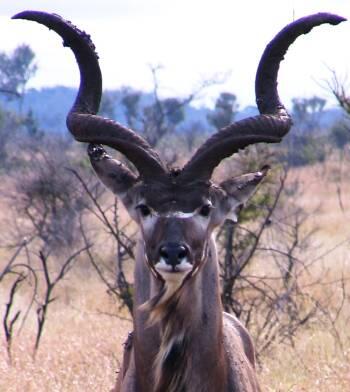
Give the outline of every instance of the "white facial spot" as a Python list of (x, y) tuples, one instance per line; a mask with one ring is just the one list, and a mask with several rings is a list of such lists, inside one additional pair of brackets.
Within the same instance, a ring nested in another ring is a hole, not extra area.
[(181, 262), (174, 267), (166, 263), (166, 261), (161, 257), (159, 261), (155, 264), (155, 268), (161, 275), (165, 280), (171, 280), (177, 277), (178, 278), (183, 278), (189, 272), (192, 270), (192, 264), (188, 262), (186, 257), (181, 260)]
[(173, 272), (172, 266), (166, 264), (165, 260), (161, 258), (159, 262), (155, 266), (155, 268), (165, 281), (165, 291), (159, 304), (164, 303), (176, 293), (183, 283), (185, 278), (189, 274), (192, 269), (192, 265), (185, 260), (187, 259), (183, 259), (181, 263), (177, 265), (177, 271)]
[(150, 216), (142, 217), (141, 224), (143, 228), (143, 230), (147, 232), (148, 231), (152, 230), (154, 227), (158, 218), (157, 217), (153, 215), (148, 215)]

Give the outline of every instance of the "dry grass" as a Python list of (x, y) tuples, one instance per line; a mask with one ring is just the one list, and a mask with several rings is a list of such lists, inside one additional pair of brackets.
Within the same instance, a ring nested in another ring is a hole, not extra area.
[[(49, 310), (49, 317), (35, 362), (31, 356), (34, 343), (35, 314), (32, 315), (20, 336), (15, 337), (12, 352), (12, 365), (9, 365), (4, 343), (0, 347), (0, 392), (15, 391), (109, 391), (113, 385), (122, 351), (122, 343), (131, 327), (131, 322), (107, 315), (116, 313), (117, 307), (105, 290), (104, 286), (86, 272), (82, 274), (76, 270), (61, 285), (57, 292), (59, 298)], [(350, 312), (349, 304), (336, 324), (342, 335), (343, 348), (339, 347), (330, 332), (317, 325), (303, 331), (297, 336), (295, 348), (284, 346), (275, 346), (261, 361), (260, 377), (264, 391), (316, 391), (339, 392), (350, 391), (350, 348), (347, 316)], [(306, 190), (299, 202), (310, 211), (322, 203), (318, 213), (313, 219), (315, 224), (322, 227), (317, 238), (320, 250), (329, 248), (350, 237), (350, 199), (346, 197), (350, 190), (350, 180), (346, 179), (342, 185), (344, 212), (340, 209), (335, 183), (330, 180), (332, 169), (331, 165), (325, 168), (321, 166), (295, 171), (292, 175), (306, 185)], [(338, 278), (345, 270), (349, 276), (349, 244), (345, 244), (323, 261), (332, 268), (331, 275)], [(7, 297), (5, 284), (0, 291), (0, 305), (1, 313)], [(19, 303), (27, 301), (26, 292), (21, 292)], [(324, 289), (324, 296), (329, 295), (328, 289)], [(120, 316), (128, 316), (122, 311)], [(1, 330), (0, 339), (4, 338)]]
[(314, 216), (311, 222), (320, 228), (318, 238), (327, 241), (330, 245), (334, 245), (334, 241), (350, 237), (350, 227), (348, 223), (350, 218), (350, 198), (348, 197), (350, 190), (350, 176), (344, 167), (343, 171), (342, 182), (339, 182), (339, 162), (333, 161), (326, 164), (320, 164), (293, 171), (290, 174), (289, 182), (295, 181), (299, 181), (304, 192), (299, 202), (307, 211), (313, 211), (317, 209), (317, 213)]
[(283, 391), (297, 392), (301, 391), (336, 392), (344, 392), (350, 390), (350, 352), (340, 354), (338, 349), (334, 347), (334, 341), (327, 331), (315, 331), (305, 332), (299, 336), (295, 349), (289, 349), (276, 347), (271, 356), (264, 358), (264, 368), (259, 376), (266, 391)]
[[(34, 339), (35, 320), (31, 319), (22, 334), (14, 340), (12, 362), (12, 366), (8, 363), (4, 344), (0, 349), (0, 391), (36, 391), (108, 391), (115, 381), (120, 358), (122, 353), (122, 344), (128, 332), (131, 328), (131, 322), (104, 313), (116, 313), (116, 307), (107, 294), (105, 288), (94, 279), (87, 278), (82, 280), (77, 275), (62, 285), (59, 291), (60, 298), (50, 310), (48, 321), (35, 362), (32, 358)], [(128, 316), (122, 312), (121, 316)]]

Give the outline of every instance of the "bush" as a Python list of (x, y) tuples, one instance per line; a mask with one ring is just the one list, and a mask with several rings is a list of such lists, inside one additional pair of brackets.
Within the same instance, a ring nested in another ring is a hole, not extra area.
[(324, 162), (326, 157), (326, 148), (327, 142), (325, 138), (321, 136), (317, 136), (313, 134), (302, 134), (296, 135), (290, 134), (285, 143), (287, 145), (286, 160), (289, 166), (297, 167), (312, 164), (319, 162)]
[(350, 128), (343, 123), (338, 123), (333, 126), (333, 127), (330, 132), (330, 139), (333, 145), (339, 149), (343, 149), (346, 144), (350, 143)]

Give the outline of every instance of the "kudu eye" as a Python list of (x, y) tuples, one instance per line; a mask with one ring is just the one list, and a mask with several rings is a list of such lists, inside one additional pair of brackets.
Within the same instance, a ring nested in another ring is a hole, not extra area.
[(202, 206), (199, 211), (199, 214), (204, 217), (208, 217), (210, 214), (212, 207), (210, 204), (205, 204), (207, 205)]
[(147, 205), (143, 204), (140, 204), (135, 208), (138, 209), (143, 217), (147, 217), (147, 216), (151, 215), (151, 211), (149, 207)]

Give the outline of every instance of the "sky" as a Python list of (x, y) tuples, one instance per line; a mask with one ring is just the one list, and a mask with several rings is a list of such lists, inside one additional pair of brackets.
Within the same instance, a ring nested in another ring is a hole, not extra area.
[[(266, 45), (280, 29), (295, 19), (316, 12), (333, 12), (350, 19), (350, 0), (182, 0), (0, 0), (0, 27), (2, 34), (0, 50), (10, 51), (20, 44), (28, 43), (35, 52), (38, 72), (30, 82), (30, 87), (53, 86), (57, 85), (78, 86), (79, 74), (73, 57), (69, 50), (62, 47), (61, 40), (56, 34), (33, 22), (9, 19), (16, 13), (28, 9), (58, 13), (90, 34), (97, 48), (103, 76), (104, 88), (111, 89), (127, 85), (147, 91), (152, 89), (150, 66), (161, 65), (159, 80), (162, 96), (185, 96), (198, 87), (204, 80), (219, 79), (222, 83), (203, 91), (197, 103), (211, 105), (220, 91), (229, 91), (236, 94), (241, 108), (255, 103), (254, 90), (255, 73), (261, 55)], [(321, 96), (329, 101), (331, 106), (334, 102), (326, 87), (326, 82), (331, 79), (331, 70), (335, 70), (344, 82), (350, 74), (350, 21), (337, 26), (325, 25), (314, 29), (309, 35), (300, 37), (292, 46), (281, 66), (279, 77), (279, 90), (281, 98), (289, 106), (293, 97)]]

